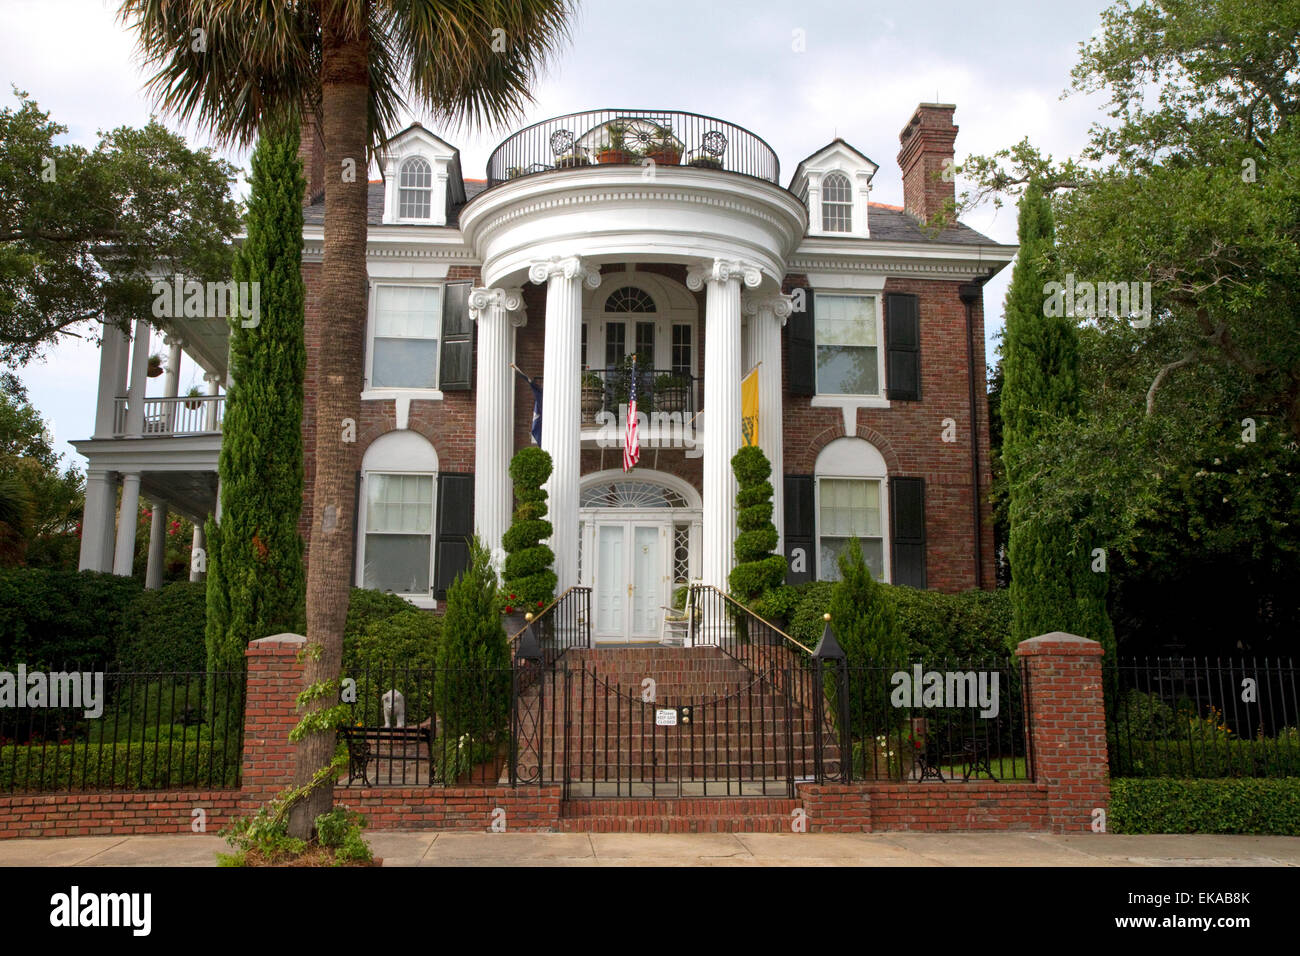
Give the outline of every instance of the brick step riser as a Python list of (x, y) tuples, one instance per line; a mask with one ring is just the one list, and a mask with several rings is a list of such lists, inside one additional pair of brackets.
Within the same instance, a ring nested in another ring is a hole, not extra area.
[(560, 819), (561, 832), (635, 833), (781, 833), (792, 832), (792, 816), (787, 816), (755, 817), (744, 819), (699, 819), (676, 817), (658, 819), (646, 817), (576, 818)]

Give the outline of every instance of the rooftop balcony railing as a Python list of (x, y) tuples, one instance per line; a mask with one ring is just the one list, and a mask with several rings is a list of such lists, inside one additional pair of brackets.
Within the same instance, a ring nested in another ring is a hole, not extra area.
[(770, 146), (761, 138), (743, 128), (710, 116), (674, 111), (604, 109), (569, 114), (540, 122), (511, 135), (494, 150), (487, 163), (488, 189), (516, 178), (554, 170), (601, 165), (644, 165), (651, 160), (658, 166), (690, 166), (736, 173), (779, 183), (779, 160)]
[[(680, 417), (667, 419), (679, 425), (692, 421), (696, 414), (696, 378), (680, 370), (637, 368), (635, 373), (638, 411), (650, 415), (657, 413)], [(628, 366), (615, 366), (611, 368), (586, 370), (583, 374), (581, 394), (582, 424), (588, 426), (599, 424), (598, 418), (603, 412), (618, 416), (620, 407), (630, 401), (633, 372)]]

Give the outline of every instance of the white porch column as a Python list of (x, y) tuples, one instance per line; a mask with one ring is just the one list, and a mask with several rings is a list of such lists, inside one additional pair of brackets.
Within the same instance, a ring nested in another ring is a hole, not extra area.
[[(167, 335), (164, 340), (169, 349), (164, 379), (163, 397), (177, 398), (179, 389), (179, 370), (182, 353), (182, 342), (178, 337)], [(175, 430), (177, 411), (177, 403), (167, 403), (166, 410), (166, 429), (169, 434)]]
[(128, 436), (137, 437), (143, 435), (144, 425), (144, 404), (147, 385), (147, 375), (150, 341), (150, 323), (145, 319), (138, 319), (135, 324), (128, 394), (128, 409), (125, 432)]
[(751, 357), (758, 370), (759, 422), (758, 431), (758, 444), (772, 464), (773, 520), (778, 533), (778, 553), (783, 553), (783, 411), (781, 330), (792, 312), (792, 296), (779, 294), (747, 298), (744, 309), (750, 320)]
[(152, 508), (149, 547), (147, 558), (145, 585), (146, 589), (160, 589), (162, 585), (165, 556), (167, 525), (167, 509), (165, 504), (155, 502)]
[(547, 282), (544, 343), (542, 433), (541, 447), (552, 456), (553, 473), (547, 483), (549, 519), (554, 527), (550, 545), (556, 556), (555, 565), (559, 592), (578, 584), (578, 558), (580, 455), (580, 362), (582, 285), (594, 289), (600, 286), (600, 272), (584, 265), (579, 257), (555, 257), (530, 264), (529, 277), (533, 283)]
[(79, 570), (106, 572), (112, 571), (113, 564), (116, 481), (112, 473), (104, 470), (87, 470), (79, 564)]
[(518, 289), (473, 288), (468, 299), (470, 319), (478, 324), (477, 341), (474, 522), (475, 530), (492, 553), (499, 572), (505, 559), (500, 542), (511, 521), (513, 497), (509, 466), (514, 444), (514, 373), (510, 368), (513, 331), (523, 305), (522, 291)]
[(133, 569), (141, 477), (139, 473), (127, 473), (122, 475), (122, 487), (112, 573), (123, 576), (131, 576)]
[(129, 338), (120, 328), (109, 322), (103, 322), (101, 337), (101, 356), (94, 435), (96, 439), (114, 437), (116, 424), (116, 400), (125, 394), (127, 357), (129, 348)]
[(753, 289), (762, 281), (757, 266), (734, 260), (714, 259), (711, 263), (689, 270), (686, 285), (695, 292), (707, 286), (705, 318), (703, 473), (703, 505), (702, 576), (704, 583), (726, 590), (734, 558), (736, 484), (730, 460), (741, 445), (741, 282)]
[[(210, 432), (218, 430), (218, 411), (216, 402), (207, 402), (205, 412), (205, 430)], [(207, 392), (208, 396), (214, 397), (220, 394), (220, 384), (219, 377), (212, 373), (205, 373), (204, 380), (208, 387)]]
[(206, 549), (206, 539), (203, 521), (194, 522), (193, 528), (191, 556), (189, 575), (190, 582), (196, 582), (204, 580), (204, 572), (197, 570), (192, 556), (202, 549)]

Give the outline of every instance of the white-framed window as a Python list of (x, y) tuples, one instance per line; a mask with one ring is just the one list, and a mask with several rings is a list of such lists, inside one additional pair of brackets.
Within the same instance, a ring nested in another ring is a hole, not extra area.
[(883, 351), (880, 346), (881, 339), (879, 299), (876, 295), (815, 293), (815, 325), (817, 380), (817, 395), (883, 396)]
[(402, 163), (399, 176), (399, 219), (429, 219), (431, 215), (433, 186), (431, 165), (424, 159), (419, 157), (412, 157)]
[(853, 205), (852, 188), (849, 178), (841, 172), (835, 171), (823, 177), (821, 185), (822, 229), (829, 232), (852, 232), (852, 211)]
[(360, 501), (357, 585), (428, 602), (433, 581), (436, 528), (437, 455), (430, 443), (418, 434), (404, 429), (386, 433), (370, 445), (363, 458)]
[(399, 388), (420, 389), (438, 389), (439, 351), (442, 320), (443, 288), (439, 285), (375, 284), (372, 289), (371, 334), (369, 363), (367, 379), (369, 389)]
[(883, 456), (872, 444), (862, 439), (844, 437), (830, 442), (818, 456), (816, 466), (816, 516), (818, 579), (832, 581), (841, 578), (837, 560), (842, 551), (856, 538), (868, 567), (876, 581), (889, 581), (887, 474)]

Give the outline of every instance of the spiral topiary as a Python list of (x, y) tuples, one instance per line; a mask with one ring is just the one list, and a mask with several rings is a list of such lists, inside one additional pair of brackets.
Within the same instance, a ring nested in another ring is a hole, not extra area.
[(527, 447), (516, 453), (511, 462), (509, 473), (513, 481), (516, 506), (511, 526), (502, 539), (502, 546), (507, 555), (503, 567), (502, 602), (506, 613), (528, 610), (535, 613), (554, 599), (557, 577), (552, 568), (555, 556), (551, 548), (542, 542), (552, 535), (552, 524), (544, 519), (547, 513), (547, 492), (540, 487), (551, 475), (552, 461), (548, 453), (537, 447)]
[(737, 519), (738, 534), (733, 548), (737, 563), (729, 575), (729, 583), (732, 594), (741, 603), (750, 604), (767, 592), (783, 584), (786, 568), (785, 557), (773, 553), (778, 541), (777, 531), (772, 522), (773, 508), (772, 500), (773, 488), (769, 480), (771, 465), (762, 450), (756, 446), (745, 446), (734, 455), (731, 462), (739, 487), (736, 500), (738, 508)]

